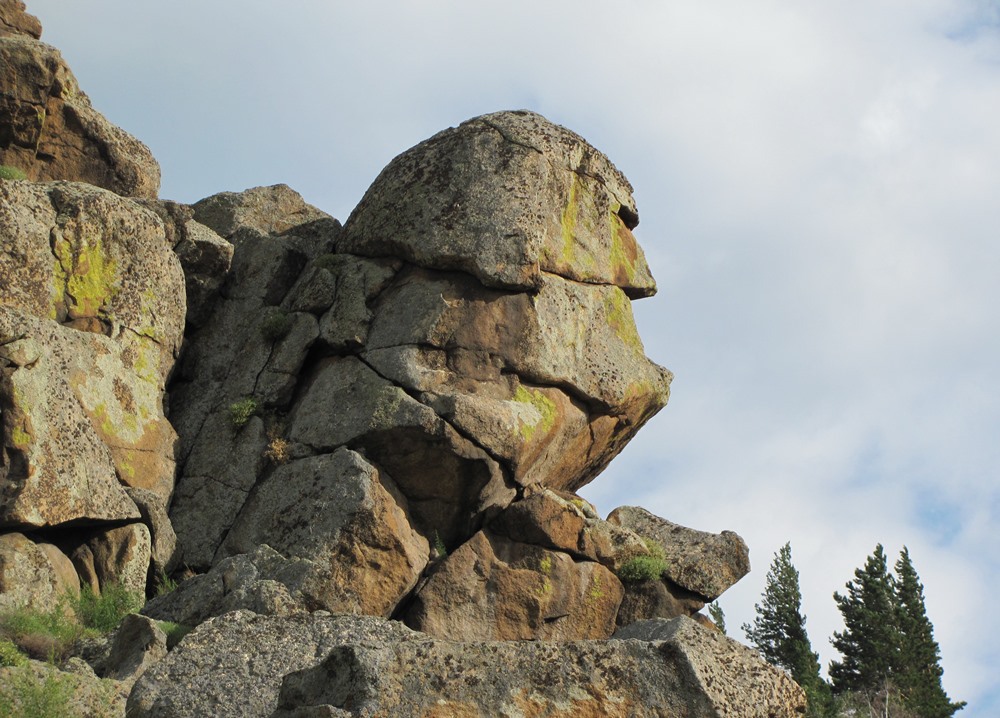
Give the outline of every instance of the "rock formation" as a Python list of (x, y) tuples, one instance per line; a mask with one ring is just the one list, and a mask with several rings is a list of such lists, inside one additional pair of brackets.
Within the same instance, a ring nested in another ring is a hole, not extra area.
[[(629, 183), (605, 156), (577, 135), (530, 112), (502, 112), (473, 119), (405, 151), (382, 172), (343, 226), (284, 185), (218, 194), (189, 206), (157, 199), (158, 167), (146, 148), (95, 112), (56, 50), (39, 42), (41, 27), (18, 0), (0, 0), (0, 162), (21, 169), (28, 179), (0, 181), (0, 568), (0, 612), (28, 605), (56, 610), (65, 595), (120, 585), (145, 593), (169, 575), (181, 581), (176, 590), (153, 598), (103, 644), (79, 648), (89, 699), (108, 686), (110, 711), (131, 716), (592, 715), (790, 716), (802, 711), (802, 693), (789, 679), (711, 628), (699, 610), (749, 571), (747, 547), (736, 534), (695, 532), (630, 506), (604, 518), (575, 492), (595, 478), (668, 399), (671, 373), (647, 360), (631, 314), (631, 301), (654, 294), (656, 285), (633, 234), (639, 218)], [(173, 648), (159, 620), (196, 628)]]

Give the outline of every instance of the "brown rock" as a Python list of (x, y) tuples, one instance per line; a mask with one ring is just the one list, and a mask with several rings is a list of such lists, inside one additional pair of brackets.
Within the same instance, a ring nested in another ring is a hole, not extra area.
[(600, 564), (588, 561), (576, 562), (569, 555), (479, 532), (435, 567), (425, 584), (418, 590), (404, 620), (411, 627), (439, 638), (466, 641), (499, 640), (570, 640), (605, 638), (611, 635), (623, 590), (617, 578)]
[(616, 508), (608, 517), (609, 522), (630, 529), (643, 538), (655, 541), (664, 548), (668, 566), (665, 577), (682, 588), (699, 595), (707, 602), (713, 601), (727, 589), (750, 571), (749, 552), (744, 541), (736, 534), (730, 531), (715, 534), (693, 530), (662, 519), (639, 507), (626, 507)]
[(597, 518), (588, 518), (588, 504), (578, 497), (565, 498), (550, 490), (544, 489), (533, 493), (523, 500), (513, 503), (490, 523), (490, 530), (513, 540), (569, 553), (579, 559), (595, 561), (616, 572), (624, 561), (647, 550), (640, 537), (631, 531)]
[(620, 628), (641, 621), (659, 618), (669, 619), (681, 616), (694, 617), (706, 604), (699, 596), (683, 589), (672, 582), (657, 580), (624, 583), (625, 592), (615, 621)]
[(159, 166), (146, 146), (110, 122), (94, 109), (57, 50), (34, 39), (32, 27), (19, 36), (0, 37), (0, 128), (0, 163), (20, 168), (34, 181), (67, 180), (90, 183), (125, 196), (156, 197), (160, 180)]
[(0, 37), (13, 36), (27, 36), (37, 40), (41, 37), (42, 29), (40, 21), (34, 16), (27, 13), (24, 2), (20, 0), (0, 0)]

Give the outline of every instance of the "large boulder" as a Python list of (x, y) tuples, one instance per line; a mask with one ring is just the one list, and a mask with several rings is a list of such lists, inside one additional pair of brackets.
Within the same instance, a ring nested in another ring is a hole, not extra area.
[(246, 611), (235, 611), (198, 626), (163, 660), (145, 671), (134, 687), (128, 699), (126, 714), (132, 718), (198, 718), (209, 715), (219, 718), (266, 718), (276, 709), (283, 676), (289, 673), (315, 665), (321, 658), (340, 645), (408, 642), (422, 637), (401, 624), (376, 618), (309, 614), (283, 617), (263, 616)]
[(438, 134), (394, 159), (380, 174), (346, 224), (344, 250), (360, 255), (397, 256), (422, 267), (468, 272), (486, 286), (519, 290), (540, 288), (545, 273), (559, 275), (576, 282), (618, 286), (633, 297), (648, 296), (656, 290), (642, 252), (631, 232), (639, 222), (630, 184), (608, 159), (580, 136), (536, 114), (522, 111), (496, 113), (475, 118)]
[(283, 681), (278, 708), (271, 718), (306, 718), (310, 716), (461, 716), (471, 718), (510, 715), (537, 718), (542, 716), (687, 717), (795, 718), (805, 712), (804, 692), (783, 672), (767, 664), (751, 650), (688, 619), (677, 618), (654, 636), (629, 640), (556, 642), (478, 642), (418, 641), (345, 645), (335, 648), (318, 666), (289, 674)]
[(29, 179), (38, 181), (65, 180), (84, 182), (108, 189), (122, 195), (136, 197), (155, 197), (159, 191), (160, 169), (149, 149), (135, 138), (111, 123), (94, 108), (57, 50), (36, 40), (42, 30), (33, 17), (22, 12), (22, 3), (5, 0), (0, 10), (0, 164), (14, 166), (24, 171)]

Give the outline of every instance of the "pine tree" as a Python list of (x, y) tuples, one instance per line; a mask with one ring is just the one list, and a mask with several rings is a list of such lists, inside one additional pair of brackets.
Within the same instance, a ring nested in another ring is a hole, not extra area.
[(845, 631), (835, 633), (831, 642), (842, 656), (842, 661), (830, 663), (830, 674), (835, 695), (846, 692), (871, 693), (883, 691), (898, 664), (898, 649), (899, 643), (893, 578), (888, 572), (884, 548), (879, 544), (862, 569), (855, 570), (855, 579), (846, 584), (847, 595), (835, 593), (834, 598), (844, 619)]
[(756, 616), (753, 625), (743, 623), (743, 629), (748, 639), (769, 663), (786, 669), (807, 693), (809, 716), (823, 716), (829, 714), (831, 699), (829, 687), (821, 677), (818, 655), (812, 650), (805, 627), (806, 619), (801, 612), (801, 594), (799, 586), (799, 573), (792, 563), (790, 543), (786, 543), (776, 554), (767, 575), (765, 589), (761, 603), (755, 605)]
[(933, 627), (926, 613), (922, 585), (911, 560), (908, 549), (904, 547), (895, 566), (896, 581), (895, 588), (896, 617), (899, 633), (898, 669), (893, 681), (903, 694), (906, 705), (921, 718), (949, 718), (964, 706), (964, 702), (952, 703), (941, 685), (943, 671), (940, 665), (940, 649), (933, 636)]
[(726, 624), (724, 611), (718, 601), (716, 601), (709, 604), (707, 608), (711, 619), (721, 633), (726, 634)]

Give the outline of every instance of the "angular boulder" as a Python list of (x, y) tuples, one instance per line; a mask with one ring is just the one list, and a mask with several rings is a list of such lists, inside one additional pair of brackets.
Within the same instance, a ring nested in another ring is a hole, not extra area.
[(665, 578), (682, 588), (699, 595), (707, 602), (711, 602), (750, 571), (749, 551), (743, 539), (733, 532), (727, 531), (717, 534), (699, 531), (675, 524), (659, 517), (640, 507), (625, 507), (616, 508), (608, 517), (608, 522), (629, 529), (643, 538), (651, 540), (663, 547), (668, 566)]
[(571, 640), (607, 638), (612, 634), (623, 590), (616, 576), (597, 562), (575, 560), (566, 554), (480, 532), (438, 564), (415, 594), (403, 620), (413, 628), (438, 638), (466, 641), (511, 640)]

